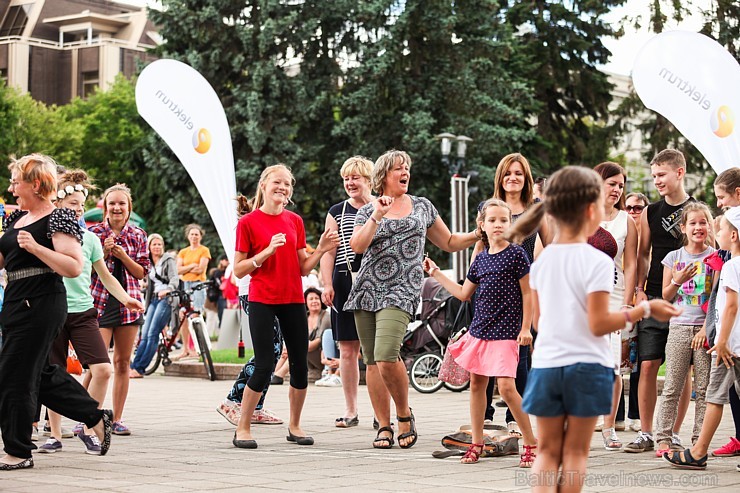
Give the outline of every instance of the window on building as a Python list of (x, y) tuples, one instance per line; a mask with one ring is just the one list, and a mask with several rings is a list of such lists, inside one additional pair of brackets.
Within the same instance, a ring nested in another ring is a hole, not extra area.
[(86, 99), (92, 95), (99, 86), (99, 73), (96, 71), (92, 72), (82, 72), (82, 98)]
[(27, 4), (12, 6), (8, 9), (0, 27), (0, 37), (11, 36), (21, 36), (27, 24), (29, 15), (33, 6), (32, 2)]

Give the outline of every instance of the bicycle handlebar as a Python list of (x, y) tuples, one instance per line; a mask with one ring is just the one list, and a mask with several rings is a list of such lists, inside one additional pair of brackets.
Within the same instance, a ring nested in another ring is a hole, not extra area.
[(214, 284), (214, 281), (208, 280), (201, 283), (189, 289), (179, 290), (181, 289), (176, 289), (167, 294), (165, 298), (171, 299), (175, 297), (182, 297), (184, 296), (189, 297), (196, 291), (208, 288)]

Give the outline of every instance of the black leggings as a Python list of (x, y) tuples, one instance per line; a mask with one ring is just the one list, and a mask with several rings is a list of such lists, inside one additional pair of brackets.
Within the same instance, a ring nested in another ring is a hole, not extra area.
[(274, 318), (278, 319), (284, 343), (288, 353), (290, 380), (290, 385), (297, 389), (306, 389), (308, 385), (308, 368), (307, 364), (308, 344), (308, 328), (306, 310), (304, 303), (282, 304), (273, 305), (249, 301), (249, 313), (250, 331), (254, 352), (254, 371), (247, 384), (250, 389), (256, 392), (262, 392), (268, 384), (275, 366), (274, 353)]
[(98, 402), (91, 398), (84, 388), (61, 367), (48, 364), (48, 356), (53, 342), (65, 321), (67, 305), (65, 292), (42, 295), (19, 301), (5, 301), (2, 312), (2, 321), (4, 328), (4, 344), (0, 356), (0, 425), (5, 453), (20, 458), (30, 458), (32, 450), (36, 448), (31, 441), (32, 423), (37, 419), (37, 401), (48, 408), (76, 421), (84, 422), (89, 428), (95, 426), (103, 416), (98, 407)]

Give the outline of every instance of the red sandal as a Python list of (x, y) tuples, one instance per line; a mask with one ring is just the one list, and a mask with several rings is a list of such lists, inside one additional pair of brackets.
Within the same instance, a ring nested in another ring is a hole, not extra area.
[(523, 445), (524, 453), (520, 455), (520, 461), (519, 468), (531, 468), (535, 460), (536, 456), (533, 450), (538, 447), (535, 445)]
[(469, 447), (464, 455), (461, 459), (461, 463), (466, 464), (473, 464), (478, 462), (480, 457), (483, 452), (484, 444), (478, 444), (472, 443)]

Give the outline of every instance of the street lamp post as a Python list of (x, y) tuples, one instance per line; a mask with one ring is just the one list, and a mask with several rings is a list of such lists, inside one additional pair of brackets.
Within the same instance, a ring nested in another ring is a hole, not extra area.
[[(451, 233), (463, 233), (469, 231), (468, 209), (469, 187), (470, 176), (462, 176), (461, 172), (465, 165), (465, 157), (468, 144), (474, 140), (464, 135), (456, 136), (450, 133), (442, 133), (435, 137), (440, 141), (442, 160), (443, 165), (448, 169), (451, 175)], [(469, 249), (465, 249), (451, 254), (453, 271), (455, 280), (461, 280), (465, 278), (469, 265)], [(451, 158), (452, 142), (456, 142), (456, 157)]]

